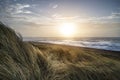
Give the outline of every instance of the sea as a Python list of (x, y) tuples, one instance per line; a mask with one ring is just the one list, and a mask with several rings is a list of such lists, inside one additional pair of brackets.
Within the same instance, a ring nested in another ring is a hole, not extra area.
[(120, 37), (87, 37), (73, 38), (62, 38), (58, 37), (60, 38), (56, 37), (24, 37), (23, 40), (25, 41), (29, 41), (40, 42), (45, 43), (60, 44), (72, 46), (83, 47), (91, 48), (100, 49), (114, 51), (120, 51)]

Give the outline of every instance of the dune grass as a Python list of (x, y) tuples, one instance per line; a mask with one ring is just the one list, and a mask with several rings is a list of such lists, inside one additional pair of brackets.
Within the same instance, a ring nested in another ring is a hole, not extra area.
[(1, 23), (0, 24), (0, 80), (120, 80), (120, 75), (119, 77), (120, 71), (120, 52), (116, 52), (110, 51), (101, 50), (85, 48), (76, 47), (61, 45), (49, 44), (34, 42), (26, 42), (22, 41), (22, 37), (13, 30), (9, 28), (5, 25)]

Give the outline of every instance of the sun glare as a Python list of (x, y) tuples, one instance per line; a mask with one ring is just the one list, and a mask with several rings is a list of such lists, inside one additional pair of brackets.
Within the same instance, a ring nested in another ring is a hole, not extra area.
[(63, 36), (67, 37), (71, 37), (75, 34), (75, 30), (76, 26), (74, 23), (63, 23), (60, 27), (60, 32), (62, 35)]

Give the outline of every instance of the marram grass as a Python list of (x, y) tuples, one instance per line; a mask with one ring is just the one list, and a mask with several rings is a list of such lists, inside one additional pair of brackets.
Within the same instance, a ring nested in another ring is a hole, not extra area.
[(120, 80), (120, 52), (107, 51), (103, 50), (92, 49), (86, 48), (82, 48), (69, 46), (61, 45), (49, 44), (34, 42), (26, 42), (22, 41), (22, 37), (13, 30), (5, 25), (1, 23), (0, 24), (0, 80)]

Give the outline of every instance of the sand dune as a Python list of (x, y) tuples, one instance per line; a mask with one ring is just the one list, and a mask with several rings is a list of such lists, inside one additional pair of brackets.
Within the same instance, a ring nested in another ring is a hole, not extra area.
[(120, 52), (110, 51), (102, 50), (87, 48), (76, 47), (63, 45), (48, 44), (44, 43), (32, 42), (26, 42), (22, 41), (22, 37), (13, 30), (5, 26), (4, 24), (0, 23), (0, 80), (120, 80), (120, 75), (119, 77), (120, 71)]

